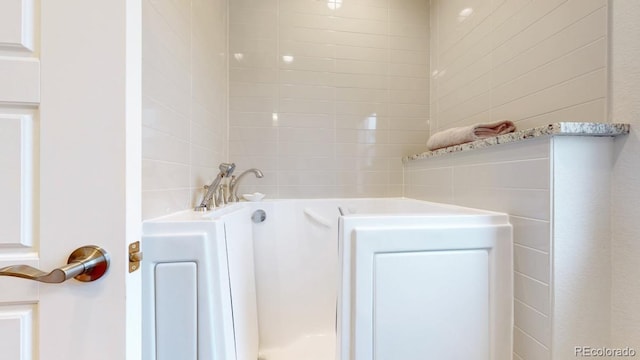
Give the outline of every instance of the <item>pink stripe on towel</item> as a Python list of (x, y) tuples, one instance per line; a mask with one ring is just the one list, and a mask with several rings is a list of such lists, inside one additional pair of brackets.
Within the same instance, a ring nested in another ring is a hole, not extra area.
[(427, 142), (427, 146), (429, 150), (434, 150), (442, 148), (461, 144), (487, 138), (514, 132), (516, 128), (512, 121), (507, 120), (490, 123), (473, 125), (448, 129), (437, 133), (431, 136)]

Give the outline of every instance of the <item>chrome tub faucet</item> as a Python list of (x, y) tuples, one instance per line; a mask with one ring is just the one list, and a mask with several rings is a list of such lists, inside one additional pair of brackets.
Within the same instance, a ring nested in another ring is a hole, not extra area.
[(261, 170), (255, 168), (251, 168), (243, 172), (237, 177), (233, 176), (231, 179), (229, 186), (229, 195), (228, 202), (238, 202), (239, 200), (238, 193), (238, 189), (240, 182), (244, 176), (250, 173), (254, 174), (256, 178), (261, 178), (264, 176)]
[(213, 196), (220, 191), (220, 185), (223, 178), (227, 178), (231, 176), (231, 175), (235, 169), (235, 163), (220, 163), (219, 168), (220, 172), (215, 178), (210, 185), (206, 186), (207, 192), (204, 197), (200, 205), (196, 206), (193, 210), (200, 211), (206, 211), (211, 209), (216, 206), (216, 202)]

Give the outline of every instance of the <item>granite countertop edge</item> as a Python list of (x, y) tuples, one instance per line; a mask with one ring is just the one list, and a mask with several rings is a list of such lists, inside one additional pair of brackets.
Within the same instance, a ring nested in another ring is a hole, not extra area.
[(630, 125), (622, 123), (595, 123), (573, 122), (560, 122), (538, 127), (516, 131), (511, 133), (448, 147), (413, 155), (407, 156), (402, 159), (403, 163), (411, 161), (430, 158), (440, 156), (447, 154), (467, 151), (484, 148), (500, 144), (504, 144), (534, 138), (546, 136), (607, 136), (611, 137), (615, 136), (628, 134), (630, 130)]

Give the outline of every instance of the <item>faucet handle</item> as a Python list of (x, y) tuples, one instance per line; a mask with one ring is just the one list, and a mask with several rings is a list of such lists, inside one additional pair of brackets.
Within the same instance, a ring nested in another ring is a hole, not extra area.
[(220, 184), (216, 190), (217, 190), (217, 192), (214, 197), (217, 206), (221, 206), (226, 204), (227, 202), (227, 197), (228, 189), (229, 189), (228, 185), (223, 183), (224, 184)]

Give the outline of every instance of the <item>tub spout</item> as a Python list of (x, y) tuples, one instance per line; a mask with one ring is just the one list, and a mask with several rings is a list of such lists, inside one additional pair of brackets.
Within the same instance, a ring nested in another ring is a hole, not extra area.
[(257, 178), (261, 178), (265, 175), (259, 169), (253, 168), (241, 173), (237, 178), (233, 177), (230, 183), (229, 188), (229, 195), (228, 202), (239, 202), (238, 191), (239, 183), (244, 176), (249, 173), (253, 173)]

